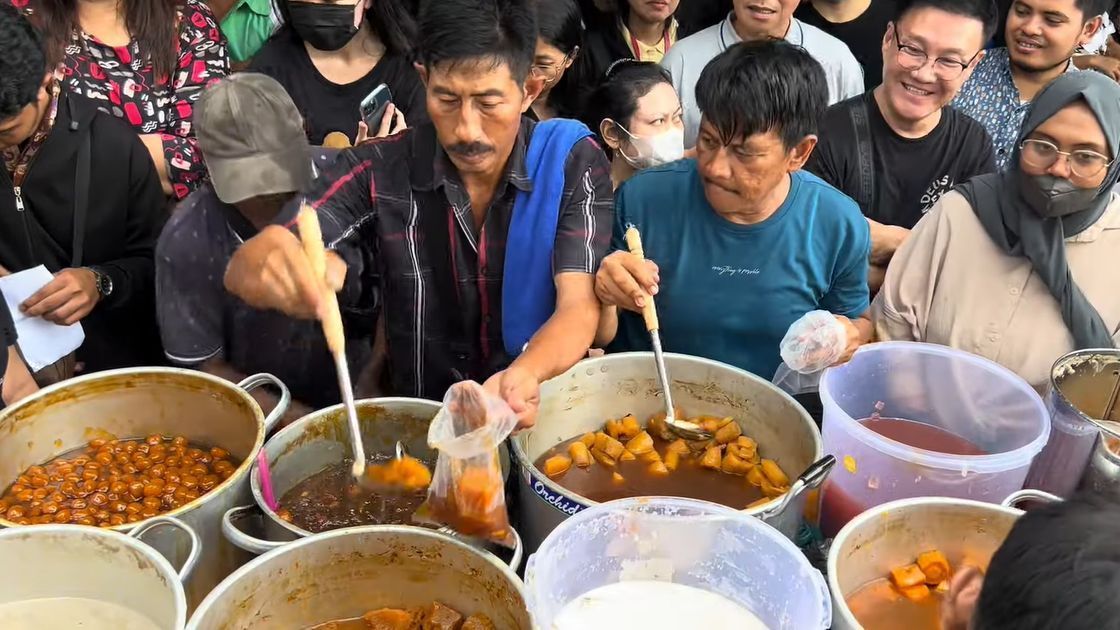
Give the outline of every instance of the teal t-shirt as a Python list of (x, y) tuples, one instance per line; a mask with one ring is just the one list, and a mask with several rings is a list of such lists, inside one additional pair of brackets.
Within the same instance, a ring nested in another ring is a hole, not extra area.
[[(855, 202), (808, 171), (793, 172), (789, 194), (780, 208), (766, 221), (752, 225), (733, 224), (716, 213), (707, 201), (694, 159), (639, 172), (617, 191), (612, 250), (626, 249), (623, 235), (627, 225), (636, 225), (642, 236), (645, 255), (659, 265), (660, 283), (656, 301), (664, 350), (708, 358), (734, 365), (769, 380), (781, 362), (778, 345), (791, 324), (809, 311), (822, 310), (856, 319), (870, 307), (867, 275), (870, 244), (869, 226)], [(616, 340), (609, 346), (611, 351), (650, 350), (651, 344), (641, 316), (622, 311)]]

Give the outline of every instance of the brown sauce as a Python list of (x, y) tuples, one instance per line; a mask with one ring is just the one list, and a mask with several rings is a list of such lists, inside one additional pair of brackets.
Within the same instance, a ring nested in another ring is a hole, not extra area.
[(872, 581), (846, 597), (846, 602), (852, 613), (865, 630), (940, 630), (940, 605), (942, 598), (941, 594), (934, 593), (919, 602), (911, 601), (896, 591), (887, 578)]
[[(617, 466), (609, 467), (596, 463), (586, 468), (574, 467), (552, 480), (568, 490), (597, 502), (642, 496), (673, 496), (711, 501), (741, 510), (764, 496), (760, 489), (752, 485), (742, 476), (728, 474), (700, 467), (699, 458), (682, 457), (678, 468), (665, 476), (650, 475), (648, 464), (638, 460), (617, 462)], [(554, 446), (539, 457), (535, 464), (538, 470), (544, 470), (544, 462), (555, 454), (567, 455), (569, 445), (579, 440), (578, 436)], [(655, 449), (664, 459), (668, 443), (654, 436)], [(623, 477), (622, 483), (612, 479), (615, 471)]]
[[(412, 515), (428, 496), (426, 489), (414, 492), (380, 493), (365, 488), (354, 482), (351, 472), (352, 459), (325, 468), (297, 484), (280, 498), (278, 516), (312, 533), (318, 533), (345, 527), (376, 524), (412, 524)], [(370, 458), (370, 464), (380, 464), (389, 460), (388, 456)]]
[(905, 419), (872, 417), (859, 421), (863, 426), (887, 438), (912, 447), (945, 454), (970, 456), (979, 455), (987, 455), (988, 453), (969, 441), (947, 430), (931, 425)]

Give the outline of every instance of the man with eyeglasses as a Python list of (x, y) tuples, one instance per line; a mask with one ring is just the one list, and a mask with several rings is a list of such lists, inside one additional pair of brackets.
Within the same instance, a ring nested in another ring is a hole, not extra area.
[(1113, 0), (1013, 0), (1004, 28), (1007, 46), (989, 50), (952, 104), (982, 124), (991, 136), (995, 151), (997, 168), (1002, 171), (1006, 169), (1014, 151), (1014, 146), (1024, 119), (1036, 94), (1064, 72), (1078, 71), (1072, 60), (1078, 48), (1088, 43), (1102, 24), (1101, 15), (1111, 7)]
[(877, 88), (831, 107), (825, 116), (820, 141), (806, 168), (856, 200), (871, 226), (872, 242), (869, 281), (872, 290), (878, 290), (890, 259), (918, 221), (946, 191), (976, 175), (994, 171), (993, 150), (989, 136), (978, 122), (947, 105), (984, 55), (983, 46), (997, 26), (995, 10), (988, 0), (911, 0), (900, 4), (882, 39), (883, 81)]

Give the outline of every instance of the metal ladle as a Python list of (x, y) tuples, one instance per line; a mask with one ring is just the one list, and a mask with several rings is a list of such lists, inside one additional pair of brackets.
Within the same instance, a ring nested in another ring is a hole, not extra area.
[[(648, 332), (650, 333), (658, 380), (662, 391), (665, 405), (665, 422), (671, 431), (684, 439), (692, 441), (711, 439), (712, 435), (697, 424), (675, 418), (675, 412), (670, 389), (671, 383), (668, 378), (659, 333), (659, 322), (652, 295), (646, 295), (643, 307), (643, 316)], [(644, 252), (639, 232), (632, 224), (626, 229), (625, 237), (630, 253), (644, 260)]]

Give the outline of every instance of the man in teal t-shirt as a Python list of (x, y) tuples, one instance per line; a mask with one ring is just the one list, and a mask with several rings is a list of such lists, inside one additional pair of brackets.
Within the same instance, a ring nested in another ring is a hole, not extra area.
[[(822, 69), (806, 52), (781, 41), (736, 44), (713, 59), (697, 84), (697, 98), (703, 113), (696, 158), (640, 172), (616, 193), (615, 252), (605, 259), (597, 275), (597, 293), (605, 305), (598, 342), (612, 338), (611, 351), (648, 350), (651, 343), (639, 310), (645, 295), (655, 294), (664, 349), (723, 361), (770, 380), (780, 363), (779, 344), (792, 323), (810, 311), (825, 310), (838, 317), (848, 335), (845, 359), (871, 336), (867, 271), (870, 242), (869, 228), (856, 203), (812, 174), (800, 170), (816, 143), (816, 125), (827, 104), (827, 87)], [(631, 224), (642, 234), (645, 263), (627, 252), (623, 234)]]

